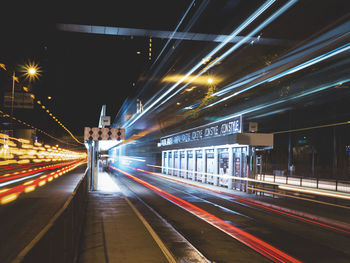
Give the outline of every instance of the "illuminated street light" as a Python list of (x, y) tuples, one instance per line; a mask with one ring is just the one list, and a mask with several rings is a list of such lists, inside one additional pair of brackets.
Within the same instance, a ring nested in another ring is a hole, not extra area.
[(41, 76), (40, 72), (41, 74), (40, 66), (34, 62), (27, 62), (29, 63), (23, 66), (22, 66), (21, 70), (26, 79), (29, 79), (29, 81), (37, 80)]
[(208, 83), (211, 84), (213, 83), (213, 79), (212, 78), (208, 78)]
[(36, 69), (34, 68), (29, 68), (28, 70), (28, 74), (32, 76), (34, 76), (36, 73)]
[[(37, 79), (40, 77), (40, 68), (38, 65), (33, 62), (29, 62), (29, 63), (23, 66), (21, 66), (21, 70), (20, 71), (22, 72), (26, 79), (32, 80)], [(16, 75), (16, 71), (14, 70), (13, 69), (12, 80), (12, 87), (11, 106), (11, 124), (12, 136), (13, 134), (13, 125), (12, 120), (14, 119), (13, 112), (14, 105), (15, 91), (15, 83), (18, 82), (19, 84), (19, 79)], [(7, 70), (5, 65), (0, 63), (0, 67), (5, 70)], [(23, 87), (23, 90), (27, 92), (30, 90), (26, 87)]]

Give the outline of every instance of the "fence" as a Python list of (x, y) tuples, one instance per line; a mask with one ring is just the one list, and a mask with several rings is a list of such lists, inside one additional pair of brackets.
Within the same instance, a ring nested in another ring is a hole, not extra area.
[(346, 181), (334, 180), (321, 179), (315, 178), (308, 178), (284, 176), (273, 175), (257, 174), (256, 176), (256, 180), (263, 181), (263, 182), (280, 183), (297, 186), (300, 186), (320, 189), (327, 190), (340, 191), (338, 192), (350, 193), (350, 182)]

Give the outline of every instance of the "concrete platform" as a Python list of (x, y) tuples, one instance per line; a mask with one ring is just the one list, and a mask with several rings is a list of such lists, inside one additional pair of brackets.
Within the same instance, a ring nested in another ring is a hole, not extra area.
[(88, 194), (88, 200), (85, 226), (83, 230), (80, 253), (77, 261), (81, 263), (100, 262), (121, 262), (125, 263), (142, 262), (169, 262), (157, 243), (151, 234), (147, 229), (142, 220), (133, 209), (127, 199), (120, 193), (117, 185), (104, 173), (100, 173), (99, 178), (100, 182), (98, 191), (90, 191)]

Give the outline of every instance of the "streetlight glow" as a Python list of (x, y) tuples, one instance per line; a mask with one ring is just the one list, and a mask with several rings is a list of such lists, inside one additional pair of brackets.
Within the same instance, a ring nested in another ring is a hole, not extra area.
[(36, 73), (36, 69), (34, 68), (29, 68), (28, 70), (28, 74), (32, 76), (34, 76)]
[(28, 63), (22, 66), (21, 68), (21, 72), (22, 72), (24, 77), (30, 81), (33, 81), (39, 79), (40, 75), (41, 76), (40, 72), (41, 74), (40, 66), (34, 62), (28, 62)]

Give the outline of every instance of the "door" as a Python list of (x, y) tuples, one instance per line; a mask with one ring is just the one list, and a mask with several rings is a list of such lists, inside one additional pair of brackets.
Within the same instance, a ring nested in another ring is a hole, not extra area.
[(221, 185), (228, 186), (229, 176), (229, 150), (228, 148), (224, 148), (222, 149), (218, 149), (218, 158), (219, 176), (220, 174), (219, 180), (219, 184)]
[(214, 184), (215, 177), (214, 179), (215, 170), (214, 153), (214, 149), (208, 149), (204, 151), (206, 152), (206, 164), (207, 182), (213, 184)]
[(162, 167), (162, 173), (167, 174), (167, 169), (168, 163), (167, 152), (163, 151)]
[(194, 174), (193, 172), (194, 168), (194, 164), (193, 151), (191, 150), (187, 152), (187, 174), (189, 179), (194, 180)]
[(194, 175), (197, 179), (198, 181), (202, 181), (204, 175), (201, 173), (204, 172), (203, 161), (203, 155), (202, 150), (196, 150), (195, 156), (196, 158), (196, 172), (198, 172)]
[(180, 162), (179, 153), (180, 152), (176, 151), (174, 153), (174, 171), (173, 175), (174, 175), (178, 176), (179, 174)]
[(180, 170), (181, 168), (179, 175), (180, 173), (180, 176), (184, 178), (186, 177), (186, 172), (187, 174), (186, 169), (187, 171), (186, 162), (186, 158), (185, 151), (181, 151), (180, 154)]
[(173, 166), (173, 163), (172, 152), (168, 152), (168, 174), (171, 175), (173, 174), (173, 168), (172, 170)]

